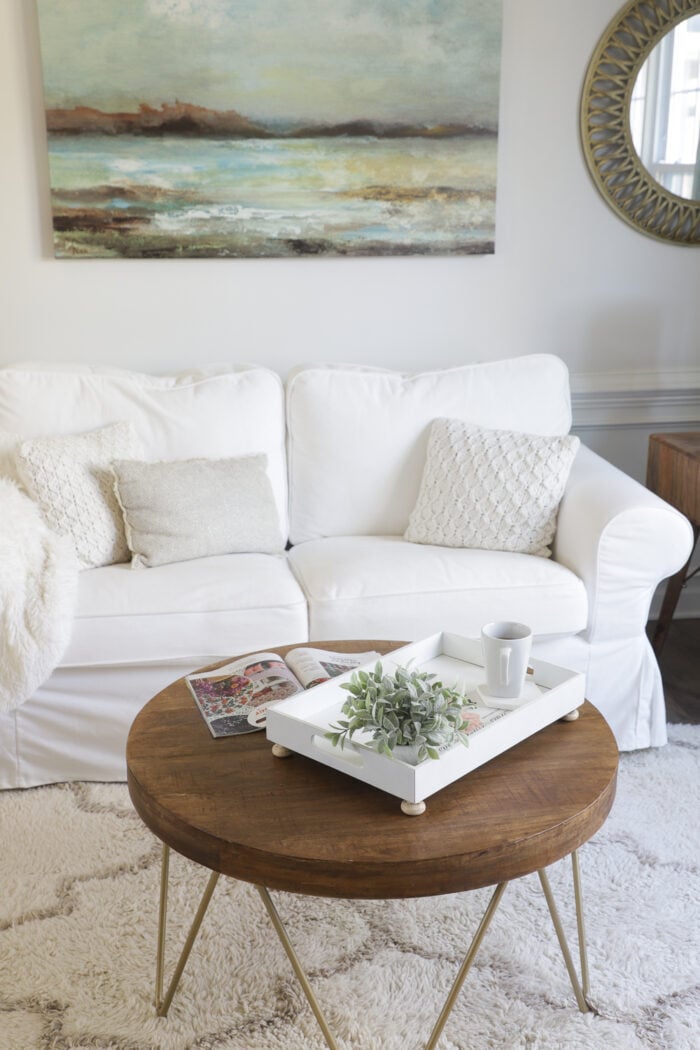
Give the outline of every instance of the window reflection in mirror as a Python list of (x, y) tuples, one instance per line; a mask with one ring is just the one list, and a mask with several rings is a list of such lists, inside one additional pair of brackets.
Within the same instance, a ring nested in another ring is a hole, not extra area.
[(700, 200), (700, 15), (695, 15), (681, 23), (663, 37), (644, 64), (635, 83), (630, 110), (630, 125), (634, 146), (643, 164), (655, 180), (668, 190), (685, 199)]

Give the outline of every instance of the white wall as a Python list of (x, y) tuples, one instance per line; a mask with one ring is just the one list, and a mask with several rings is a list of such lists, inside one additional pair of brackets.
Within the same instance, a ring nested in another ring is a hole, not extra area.
[(588, 177), (578, 140), (578, 104), (585, 68), (597, 40), (618, 6), (618, 0), (505, 0), (496, 256), (458, 259), (208, 260), (56, 260), (52, 259), (37, 22), (33, 0), (3, 0), (0, 4), (1, 193), (0, 290), (4, 331), (0, 358), (80, 358), (159, 370), (222, 357), (262, 361), (283, 371), (293, 362), (310, 358), (359, 360), (408, 369), (542, 350), (560, 353), (574, 373), (619, 370), (679, 371), (700, 367), (700, 251), (656, 243), (631, 230), (607, 208)]
[(586, 67), (596, 42), (621, 4), (611, 0), (504, 0), (504, 23), (496, 255), (491, 257), (299, 260), (54, 260), (52, 254), (38, 34), (34, 0), (0, 0), (0, 319), (0, 363), (21, 359), (87, 360), (157, 371), (224, 359), (265, 363), (285, 374), (292, 364), (309, 359), (358, 361), (411, 370), (541, 351), (559, 354), (572, 370), (576, 418), (593, 446), (642, 478), (649, 429), (699, 429), (700, 399), (700, 250), (658, 243), (629, 228), (603, 203), (588, 174), (578, 139), (579, 96)]

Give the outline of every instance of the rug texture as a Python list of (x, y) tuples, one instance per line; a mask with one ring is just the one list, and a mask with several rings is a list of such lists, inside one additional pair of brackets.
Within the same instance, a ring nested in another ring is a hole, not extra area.
[[(255, 891), (246, 884), (221, 878), (167, 1019), (156, 1017), (152, 1006), (161, 848), (134, 813), (124, 785), (74, 784), (0, 794), (0, 1050), (322, 1050), (326, 1045)], [(698, 1050), (700, 1038), (700, 727), (671, 726), (668, 747), (622, 755), (618, 793), (609, 821), (580, 852), (591, 979), (592, 1012), (582, 1015), (577, 1008), (536, 874), (509, 885), (438, 1045), (446, 1050)], [(410, 1050), (424, 1046), (490, 895), (489, 890), (410, 901), (354, 902), (275, 894), (276, 902), (341, 1050)], [(170, 974), (208, 874), (177, 855), (172, 858), (167, 964)], [(548, 870), (574, 957), (578, 958), (570, 863), (564, 860)]]

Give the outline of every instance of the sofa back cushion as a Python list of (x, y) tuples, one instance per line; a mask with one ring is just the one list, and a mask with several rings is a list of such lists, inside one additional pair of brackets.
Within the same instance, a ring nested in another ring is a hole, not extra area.
[(266, 453), (269, 474), (284, 536), (287, 532), (287, 483), (283, 388), (280, 378), (271, 370), (250, 366), (218, 366), (157, 376), (108, 367), (67, 364), (24, 363), (0, 368), (0, 430), (26, 438), (82, 433), (123, 420), (132, 422), (141, 450), (140, 458), (151, 462), (199, 458), (225, 458), (257, 453)]
[(439, 416), (460, 419), (479, 426), (550, 436), (567, 434), (572, 423), (568, 372), (564, 363), (553, 355), (531, 355), (507, 360), (410, 375), (393, 371), (351, 366), (308, 366), (292, 372), (287, 384), (287, 412), (290, 491), (290, 540), (298, 543), (327, 536), (403, 535), (416, 500), (425, 461), (430, 423)]

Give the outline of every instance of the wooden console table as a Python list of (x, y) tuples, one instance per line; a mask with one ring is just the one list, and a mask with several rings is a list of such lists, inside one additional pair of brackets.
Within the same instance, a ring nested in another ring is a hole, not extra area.
[(657, 655), (661, 652), (683, 586), (698, 570), (689, 574), (689, 569), (700, 531), (700, 432), (650, 434), (647, 469), (647, 487), (676, 508), (690, 520), (694, 530), (694, 546), (688, 561), (675, 575), (669, 578), (652, 644)]

